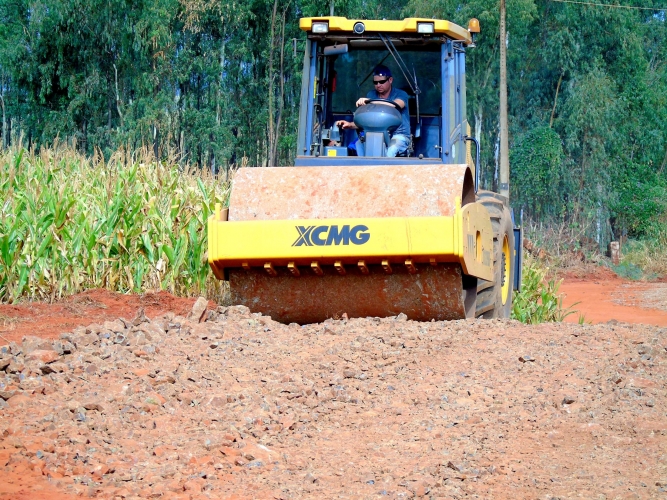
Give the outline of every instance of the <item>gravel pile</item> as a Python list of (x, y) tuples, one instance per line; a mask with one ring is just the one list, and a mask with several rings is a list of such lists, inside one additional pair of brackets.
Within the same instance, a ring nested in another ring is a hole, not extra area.
[(187, 317), (170, 314), (149, 320), (141, 310), (133, 320), (123, 319), (77, 328), (53, 342), (31, 337), (0, 347), (0, 472), (31, 470), (42, 474), (63, 491), (106, 498), (362, 498), (400, 498), (525, 497), (646, 498), (667, 495), (667, 341), (664, 329), (620, 324), (588, 326), (553, 324), (530, 326), (511, 321), (411, 322), (404, 317), (331, 320), (306, 326), (280, 324), (240, 306), (209, 308), (201, 298)]

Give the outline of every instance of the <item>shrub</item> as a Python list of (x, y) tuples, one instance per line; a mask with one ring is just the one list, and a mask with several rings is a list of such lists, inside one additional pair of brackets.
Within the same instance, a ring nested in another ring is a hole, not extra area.
[(569, 308), (563, 309), (562, 296), (557, 293), (562, 281), (548, 276), (548, 269), (530, 256), (526, 256), (524, 262), (521, 291), (514, 293), (511, 317), (525, 323), (533, 324), (545, 322), (561, 322), (568, 316), (577, 312)]
[(525, 208), (529, 216), (538, 219), (548, 216), (560, 215), (564, 206), (562, 185), (564, 181), (563, 167), (565, 160), (562, 143), (558, 134), (552, 129), (546, 126), (541, 126), (533, 129), (519, 137), (511, 150), (512, 180), (512, 198), (517, 205)]
[(653, 279), (667, 275), (667, 253), (665, 249), (667, 246), (667, 230), (651, 238), (647, 237), (636, 240), (629, 240), (621, 247), (621, 255), (622, 259), (619, 265), (613, 267), (613, 270), (622, 277), (630, 279)]

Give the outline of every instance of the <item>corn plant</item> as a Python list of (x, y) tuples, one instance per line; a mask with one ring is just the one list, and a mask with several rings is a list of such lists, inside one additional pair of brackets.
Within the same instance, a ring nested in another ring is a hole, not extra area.
[(152, 289), (163, 289), (179, 295), (215, 294), (221, 285), (210, 274), (207, 262), (206, 222), (216, 202), (227, 203), (229, 184), (219, 182), (212, 176), (171, 162), (157, 162), (147, 154), (135, 157), (119, 154), (107, 161), (82, 157), (71, 149), (57, 147), (36, 152), (23, 149), (13, 149), (0, 152), (0, 286), (0, 302), (14, 302), (20, 299), (54, 299), (90, 288), (101, 287), (121, 292), (140, 292)]

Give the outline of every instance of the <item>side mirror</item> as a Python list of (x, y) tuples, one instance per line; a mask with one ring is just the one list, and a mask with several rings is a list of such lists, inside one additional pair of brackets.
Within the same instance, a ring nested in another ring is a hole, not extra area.
[(324, 47), (323, 52), (324, 56), (330, 56), (343, 54), (347, 53), (349, 48), (348, 44), (336, 44), (336, 45)]

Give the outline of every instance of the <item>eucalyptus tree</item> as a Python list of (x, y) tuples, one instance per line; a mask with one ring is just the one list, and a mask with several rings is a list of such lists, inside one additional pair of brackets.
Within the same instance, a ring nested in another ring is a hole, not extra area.
[[(416, 16), (446, 18), (466, 27), (469, 18), (479, 18), (482, 29), (475, 49), (469, 49), (467, 61), (468, 118), (482, 146), (482, 179), (487, 188), (494, 184), (498, 135), (499, 0), (336, 0), (325, 2), (310, 0), (150, 0), (0, 0), (0, 143), (4, 147), (21, 139), (36, 146), (69, 139), (82, 151), (110, 156), (117, 148), (145, 148), (160, 158), (173, 153), (186, 162), (223, 173), (233, 164), (264, 165), (289, 164), (294, 160), (304, 38), (298, 26), (299, 17), (329, 15), (332, 5), (336, 15), (362, 19)], [(587, 5), (547, 0), (508, 0), (508, 78), (513, 201), (534, 218), (596, 224), (600, 244), (614, 233), (649, 234), (664, 227), (667, 174), (667, 41), (665, 11), (646, 9), (646, 0), (623, 0), (623, 5), (642, 9), (622, 9), (602, 1)]]

